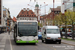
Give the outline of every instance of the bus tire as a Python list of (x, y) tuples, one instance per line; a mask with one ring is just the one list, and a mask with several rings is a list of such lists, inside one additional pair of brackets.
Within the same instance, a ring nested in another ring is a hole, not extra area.
[(36, 43), (32, 43), (35, 45), (36, 45)]

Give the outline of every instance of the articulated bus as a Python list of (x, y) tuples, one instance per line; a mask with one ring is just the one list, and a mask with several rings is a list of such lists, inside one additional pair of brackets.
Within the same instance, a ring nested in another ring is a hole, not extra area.
[(38, 30), (38, 23), (37, 25), (38, 22), (34, 20), (17, 20), (17, 21), (14, 27), (14, 33), (13, 37), (14, 35), (14, 40), (16, 44), (21, 43), (34, 43), (34, 44), (38, 43), (38, 38), (37, 34)]

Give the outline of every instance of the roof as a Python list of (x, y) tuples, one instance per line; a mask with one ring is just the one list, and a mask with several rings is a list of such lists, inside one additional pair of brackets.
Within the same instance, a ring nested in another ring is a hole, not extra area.
[[(61, 11), (61, 9), (59, 8), (54, 8), (54, 11)], [(53, 8), (49, 8), (51, 9), (52, 12), (53, 10)]]
[(12, 20), (15, 22), (17, 21), (17, 20), (14, 16)]
[(39, 22), (36, 20), (17, 20), (17, 22)]
[(28, 9), (27, 11), (26, 8), (23, 8), (17, 16), (17, 18), (20, 17), (37, 17), (33, 11)]
[(43, 18), (46, 19), (46, 18), (49, 19), (51, 18), (52, 20), (54, 18), (56, 14), (54, 12), (54, 16), (53, 17), (53, 12), (50, 13)]
[(43, 26), (47, 29), (59, 29), (59, 27), (57, 26)]

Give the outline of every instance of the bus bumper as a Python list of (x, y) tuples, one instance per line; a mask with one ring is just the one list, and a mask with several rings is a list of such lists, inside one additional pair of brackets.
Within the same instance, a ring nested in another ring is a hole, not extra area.
[(34, 41), (16, 41), (16, 43), (38, 43), (38, 39), (37, 41), (33, 40)]

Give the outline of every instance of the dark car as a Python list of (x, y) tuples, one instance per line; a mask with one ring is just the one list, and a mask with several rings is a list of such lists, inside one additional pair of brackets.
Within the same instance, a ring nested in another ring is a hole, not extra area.
[(67, 32), (67, 35), (70, 37), (72, 37), (72, 32)]
[(41, 32), (38, 32), (38, 39), (42, 39), (42, 35)]

